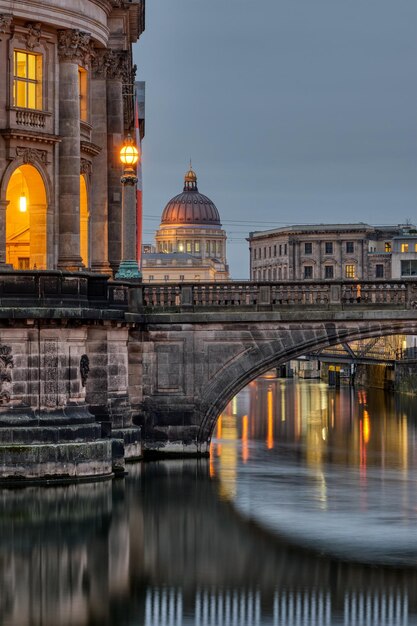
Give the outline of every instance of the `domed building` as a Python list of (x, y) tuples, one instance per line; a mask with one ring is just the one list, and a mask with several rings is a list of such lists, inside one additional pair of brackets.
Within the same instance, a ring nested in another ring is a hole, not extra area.
[(218, 210), (212, 200), (198, 191), (196, 172), (191, 167), (185, 175), (183, 192), (170, 199), (163, 211), (160, 226), (155, 236), (156, 247), (145, 246), (142, 261), (142, 273), (144, 282), (216, 281), (229, 280), (229, 275), (226, 257), (226, 234), (222, 227)]

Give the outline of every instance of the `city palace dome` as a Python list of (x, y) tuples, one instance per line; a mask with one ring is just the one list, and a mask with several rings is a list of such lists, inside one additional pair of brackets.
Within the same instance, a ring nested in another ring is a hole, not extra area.
[(191, 166), (184, 179), (184, 188), (182, 193), (175, 196), (168, 202), (162, 214), (161, 223), (161, 227), (167, 226), (190, 225), (204, 225), (221, 227), (220, 218), (219, 213), (215, 205), (209, 198), (198, 191), (196, 175)]

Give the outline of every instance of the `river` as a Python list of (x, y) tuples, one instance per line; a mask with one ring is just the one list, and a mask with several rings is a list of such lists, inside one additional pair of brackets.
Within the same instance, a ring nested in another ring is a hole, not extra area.
[(369, 390), (330, 389), (323, 383), (280, 379), (261, 379), (248, 386), (232, 401), (218, 422), (209, 460), (157, 462), (131, 465), (128, 477), (111, 482), (48, 488), (34, 487), (0, 491), (0, 624), (7, 626), (128, 626), (354, 626), (417, 625), (417, 400)]

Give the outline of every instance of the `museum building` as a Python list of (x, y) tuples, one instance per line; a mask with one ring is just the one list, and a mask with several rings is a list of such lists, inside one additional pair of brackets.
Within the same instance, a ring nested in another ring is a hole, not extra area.
[(118, 155), (124, 139), (134, 126), (134, 92), (135, 70), (132, 61), (132, 45), (144, 31), (144, 0), (85, 0), (76, 3), (72, 0), (22, 0), (14, 3), (0, 0), (0, 67), (2, 88), (0, 97), (0, 266), (18, 269), (59, 269), (73, 271), (85, 269), (107, 273), (117, 271), (121, 258), (121, 177), (124, 171)]

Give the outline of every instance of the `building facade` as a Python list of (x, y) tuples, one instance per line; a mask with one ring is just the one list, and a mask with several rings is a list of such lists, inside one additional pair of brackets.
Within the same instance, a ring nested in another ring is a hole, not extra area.
[(394, 276), (392, 269), (394, 238), (403, 236), (409, 227), (400, 225), (396, 226), (377, 227), (362, 223), (357, 224), (337, 224), (294, 226), (250, 233), (248, 240), (250, 252), (250, 278), (255, 281), (303, 280), (317, 280), (388, 279)]
[(222, 281), (230, 279), (226, 256), (226, 234), (221, 225), (219, 212), (214, 204), (209, 198), (198, 191), (196, 174), (191, 167), (185, 176), (183, 192), (172, 198), (167, 204), (162, 214), (160, 226), (155, 235), (155, 246), (145, 246), (142, 258), (142, 274), (144, 282)]
[(121, 259), (121, 178), (123, 171), (119, 159), (119, 151), (125, 136), (134, 128), (134, 110), (133, 101), (135, 69), (132, 62), (132, 46), (144, 29), (144, 0), (47, 0), (11, 2), (0, 0), (0, 72), (3, 88), (0, 93), (0, 265), (21, 269), (90, 270), (107, 273), (117, 270)]

